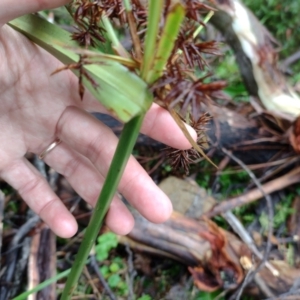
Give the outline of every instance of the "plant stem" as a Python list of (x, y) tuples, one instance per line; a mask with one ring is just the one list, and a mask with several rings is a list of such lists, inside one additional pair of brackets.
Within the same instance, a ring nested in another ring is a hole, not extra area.
[(65, 7), (72, 19), (73, 19), (72, 6), (70, 2), (69, 4), (65, 5)]
[[(83, 69), (92, 79), (92, 81), (83, 76), (83, 83), (96, 99), (100, 102), (122, 122), (126, 123), (135, 116), (145, 113), (152, 102), (152, 96), (146, 83), (136, 74), (116, 61), (111, 60), (109, 61), (104, 57), (98, 57), (95, 61), (90, 64), (83, 63)], [(79, 55), (75, 52), (78, 48), (77, 42), (70, 39), (70, 34), (61, 28), (35, 15), (25, 15), (9, 22), (10, 26), (26, 36), (32, 41), (53, 55), (64, 64), (77, 64), (79, 60)], [(78, 70), (72, 69), (75, 74), (79, 76)], [(50, 67), (49, 73), (56, 69)], [(92, 51), (96, 55), (100, 53), (97, 51)], [(99, 88), (95, 89), (94, 82)]]
[(127, 11), (131, 11), (132, 9), (132, 7), (129, 0), (124, 0), (124, 4), (125, 8)]
[(148, 25), (145, 40), (144, 52), (144, 56), (141, 73), (143, 78), (146, 78), (146, 76), (150, 70), (152, 66), (156, 51), (156, 45), (157, 37), (159, 33), (159, 27), (161, 15), (163, 11), (164, 2), (162, 1), (150, 1), (149, 6), (148, 21)]
[(13, 300), (23, 300), (27, 299), (27, 297), (34, 293), (38, 292), (51, 284), (65, 277), (70, 273), (71, 269), (69, 269), (41, 283), (32, 289), (23, 293), (12, 299)]
[(125, 124), (116, 150), (111, 164), (105, 181), (100, 195), (85, 234), (77, 255), (73, 266), (62, 295), (61, 300), (71, 299), (72, 292), (75, 288), (81, 273), (83, 267), (94, 244), (105, 216), (110, 205), (111, 201), (117, 190), (121, 178), (139, 133), (142, 122), (144, 118), (144, 114), (135, 117)]
[[(194, 40), (199, 34), (204, 27), (202, 24), (195, 30), (195, 33), (194, 31), (193, 35)], [(210, 11), (206, 17), (205, 18), (203, 22), (205, 24), (207, 24), (210, 19), (211, 19), (214, 14), (214, 11)]]
[(143, 60), (142, 59), (142, 55), (141, 42), (139, 37), (137, 33), (137, 27), (132, 11), (132, 7), (129, 2), (129, 0), (124, 0), (124, 4), (126, 12), (128, 22), (131, 36), (132, 39), (135, 52), (136, 59), (139, 61)]
[(185, 16), (185, 10), (183, 5), (179, 2), (174, 1), (176, 2), (168, 13), (166, 17), (165, 25), (163, 29), (161, 34), (160, 39), (157, 45), (157, 49), (154, 62), (152, 67), (146, 78), (146, 82), (150, 84), (154, 83), (157, 79), (161, 77), (164, 69), (173, 50), (175, 43), (177, 37), (181, 26)]
[(120, 42), (110, 21), (106, 15), (103, 15), (101, 19), (102, 22), (104, 26), (110, 41), (111, 41), (112, 45), (112, 48), (121, 56), (126, 58), (130, 58), (130, 56), (126, 50)]

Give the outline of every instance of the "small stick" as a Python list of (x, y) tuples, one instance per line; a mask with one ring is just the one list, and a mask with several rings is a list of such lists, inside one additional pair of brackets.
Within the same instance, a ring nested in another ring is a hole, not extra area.
[(133, 254), (128, 243), (127, 243), (125, 248), (127, 253), (128, 253), (128, 275), (127, 282), (129, 290), (128, 296), (128, 300), (134, 299), (134, 294), (133, 287), (134, 279), (137, 273), (134, 268), (133, 263)]
[[(23, 246), (20, 243), (23, 238), (27, 235), (29, 231), (33, 229), (40, 220), (39, 216), (35, 215), (19, 228), (17, 232), (14, 236), (10, 244), (9, 248), (7, 252), (9, 254), (7, 257), (7, 265), (8, 267), (5, 272), (1, 278), (2, 282), (5, 282), (10, 283), (13, 281), (13, 277), (15, 273), (15, 269), (16, 267), (17, 261), (16, 261), (19, 248)], [(0, 299), (7, 299), (7, 296), (10, 292), (8, 287), (4, 284), (0, 287)]]
[(124, 2), (130, 31), (131, 36), (133, 43), (136, 56), (136, 59), (141, 62), (143, 58), (142, 59), (142, 55), (141, 42), (137, 33), (137, 29), (133, 14), (132, 9), (130, 2), (125, 0)]
[(116, 296), (113, 293), (103, 276), (99, 270), (99, 266), (98, 265), (94, 254), (92, 254), (93, 250), (92, 249), (90, 256), (90, 264), (92, 268), (93, 268), (99, 279), (104, 289), (104, 294), (105, 292), (108, 296), (110, 300), (117, 300)]
[(253, 279), (262, 267), (263, 268), (268, 259), (272, 244), (271, 245), (271, 240), (273, 232), (273, 218), (274, 214), (273, 210), (272, 201), (270, 195), (265, 192), (261, 184), (258, 180), (253, 172), (239, 159), (230, 152), (224, 148), (222, 148), (222, 151), (238, 164), (246, 171), (266, 200), (267, 204), (268, 212), (268, 236), (267, 243), (263, 257), (262, 261), (260, 263), (254, 272), (250, 272), (249, 271), (250, 275), (246, 277), (238, 293), (239, 296), (235, 299), (240, 299), (240, 296), (245, 288)]
[[(242, 195), (233, 198), (214, 207), (212, 210), (205, 214), (206, 217), (210, 218), (225, 212), (233, 209), (253, 202), (263, 197), (262, 191), (257, 188), (250, 191)], [(264, 193), (269, 194), (282, 189), (296, 183), (300, 181), (300, 167), (297, 168), (282, 176), (266, 183), (262, 186)]]
[(94, 283), (92, 278), (89, 272), (87, 267), (85, 266), (83, 270), (84, 273), (88, 280), (88, 281), (90, 284), (93, 290), (93, 292), (96, 297), (96, 299), (101, 299), (101, 294), (98, 289)]
[[(249, 248), (260, 260), (263, 260), (263, 256), (259, 251), (256, 246), (252, 238), (248, 232), (245, 229), (241, 223), (235, 215), (230, 211), (223, 213), (222, 215), (226, 220), (232, 228)], [(266, 261), (265, 265), (270, 271), (273, 275), (274, 276), (279, 276), (279, 272), (272, 264), (267, 261)]]
[(257, 273), (254, 277), (254, 280), (257, 285), (261, 291), (265, 294), (265, 296), (273, 298), (276, 296), (270, 289), (266, 283), (262, 278), (260, 275), (260, 274)]

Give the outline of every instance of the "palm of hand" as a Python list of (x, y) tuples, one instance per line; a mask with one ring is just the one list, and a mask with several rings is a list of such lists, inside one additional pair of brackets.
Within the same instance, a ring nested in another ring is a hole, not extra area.
[[(0, 56), (1, 60), (0, 69), (1, 74), (5, 74), (5, 76), (1, 76), (1, 83), (0, 87), (2, 108), (1, 123), (6, 124), (11, 123), (11, 128), (4, 128), (11, 131), (3, 133), (6, 141), (9, 136), (19, 143), (19, 147), (11, 147), (9, 143), (7, 145), (11, 157), (19, 157), (24, 155), (28, 151), (37, 152), (49, 144), (55, 135), (55, 128), (57, 121), (63, 112), (66, 106), (73, 105), (81, 105), (75, 90), (75, 86), (76, 82), (66, 72), (50, 77), (50, 74), (60, 65), (58, 61), (33, 44), (24, 37), (7, 26), (3, 26), (0, 37)], [(24, 129), (23, 133), (20, 128)]]
[[(63, 142), (45, 157), (46, 163), (65, 176), (80, 196), (93, 205), (97, 199), (117, 143), (117, 139), (110, 130), (85, 111), (105, 112), (104, 108), (87, 93), (82, 102), (78, 95), (77, 79), (69, 70), (50, 76), (53, 71), (62, 66), (56, 59), (7, 26), (3, 26), (0, 32), (0, 96), (1, 102), (0, 113), (1, 139), (0, 156), (0, 176), (15, 188), (32, 209), (39, 214), (55, 233), (63, 237), (70, 237), (76, 232), (77, 226), (74, 219), (38, 172), (24, 157), (27, 151), (39, 154), (58, 136)], [(118, 190), (146, 217), (153, 222), (163, 222), (169, 215), (171, 211), (171, 205), (168, 199), (155, 185), (146, 173), (132, 157), (128, 164)], [(146, 117), (143, 132), (174, 147), (185, 149), (190, 146), (167, 112), (154, 105)], [(122, 234), (128, 233), (134, 224), (131, 214), (116, 195), (106, 220), (109, 227), (116, 232)]]

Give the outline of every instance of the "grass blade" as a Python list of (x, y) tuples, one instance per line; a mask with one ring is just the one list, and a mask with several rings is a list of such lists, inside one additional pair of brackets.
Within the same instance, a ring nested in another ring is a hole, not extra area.
[(111, 46), (114, 51), (114, 52), (118, 53), (121, 57), (128, 58), (131, 56), (129, 54), (120, 42), (110, 21), (106, 15), (103, 15), (102, 18), (102, 22), (106, 30), (106, 34), (109, 38), (112, 44)]
[(148, 19), (148, 23), (145, 40), (144, 51), (143, 63), (141, 73), (144, 79), (152, 67), (156, 48), (156, 43), (159, 32), (159, 28), (160, 20), (163, 10), (164, 5), (164, 1), (156, 0), (150, 0), (149, 3)]
[(104, 218), (106, 214), (112, 199), (115, 194), (126, 165), (134, 146), (144, 117), (143, 115), (132, 118), (124, 127), (115, 153), (106, 178), (95, 208), (81, 244), (73, 266), (62, 295), (61, 300), (65, 300), (70, 299), (78, 281), (80, 275), (85, 264), (91, 249), (95, 242)]
[(139, 36), (137, 32), (137, 25), (136, 25), (134, 16), (132, 11), (132, 7), (129, 0), (123, 0), (126, 12), (128, 23), (132, 41), (133, 42), (133, 46), (135, 53), (135, 57), (137, 61), (141, 62), (142, 58), (142, 54), (141, 43)]
[[(152, 103), (152, 96), (148, 90), (147, 84), (138, 76), (116, 61), (98, 58), (97, 64), (85, 65), (84, 68), (97, 84), (99, 86), (96, 90), (88, 79), (84, 78), (83, 83), (96, 99), (102, 103), (111, 113), (122, 121), (127, 122), (135, 116), (145, 113)], [(25, 35), (35, 43), (40, 46), (53, 55), (65, 64), (77, 63), (79, 60), (79, 55), (71, 49), (78, 48), (77, 42), (71, 40), (68, 32), (34, 15), (26, 15), (10, 22), (9, 25), (18, 31)], [(78, 71), (73, 70), (78, 77)], [(55, 70), (49, 70), (50, 74)]]
[(53, 283), (56, 282), (61, 279), (68, 276), (71, 270), (72, 269), (68, 269), (61, 273), (41, 283), (34, 288), (21, 294), (11, 300), (25, 300), (29, 297), (28, 296), (32, 295), (32, 294), (40, 291), (48, 286)]
[(167, 15), (166, 23), (163, 30), (158, 46), (157, 50), (153, 64), (153, 68), (151, 70), (148, 74), (146, 81), (151, 84), (161, 77), (164, 69), (173, 50), (177, 36), (179, 32), (180, 28), (185, 16), (185, 10), (182, 4), (177, 1), (171, 8)]

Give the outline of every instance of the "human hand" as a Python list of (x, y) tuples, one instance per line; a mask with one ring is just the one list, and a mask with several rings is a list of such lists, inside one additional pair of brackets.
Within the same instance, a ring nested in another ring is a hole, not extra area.
[[(111, 130), (87, 112), (107, 112), (87, 91), (82, 101), (78, 94), (78, 80), (72, 72), (66, 71), (50, 76), (53, 71), (62, 67), (61, 63), (49, 54), (6, 25), (3, 25), (0, 30), (0, 137), (0, 176), (19, 192), (21, 196), (27, 203), (50, 227), (60, 237), (70, 237), (76, 233), (77, 229), (76, 221), (42, 176), (23, 156), (28, 152), (39, 154), (57, 138), (63, 141), (44, 157), (44, 161), (55, 170), (66, 178), (78, 194), (90, 204), (95, 205), (115, 150), (118, 140)], [(119, 186), (120, 193), (144, 216), (152, 222), (164, 222), (169, 216), (173, 207), (170, 202), (132, 156), (128, 163)], [(146, 116), (142, 129), (142, 132), (157, 140), (179, 149), (188, 149), (190, 145), (167, 111), (154, 104)], [(63, 0), (48, 1), (26, 0), (13, 6), (9, 0), (0, 0), (0, 25), (20, 15), (65, 4)], [(106, 223), (110, 229), (119, 234), (127, 234), (133, 227), (133, 218), (121, 200), (115, 195), (106, 218)], [(189, 127), (191, 134), (195, 137), (195, 132)]]

